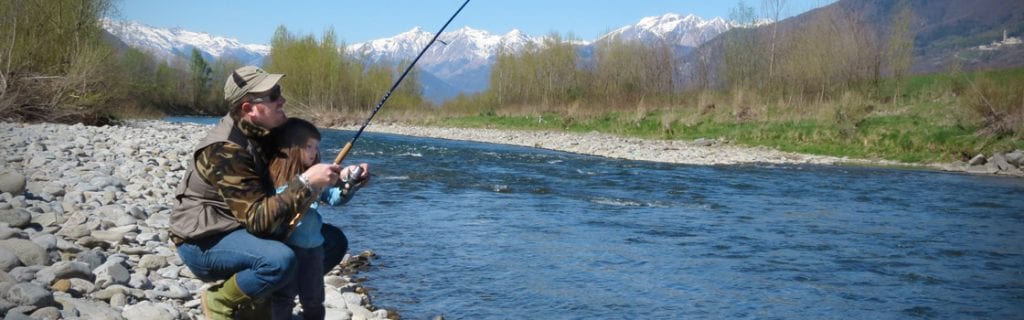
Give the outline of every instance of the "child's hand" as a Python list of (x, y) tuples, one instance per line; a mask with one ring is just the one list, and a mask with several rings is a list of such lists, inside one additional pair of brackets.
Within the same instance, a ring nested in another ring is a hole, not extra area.
[(305, 178), (311, 188), (318, 189), (335, 184), (338, 180), (340, 167), (336, 165), (326, 164), (316, 164), (308, 169), (307, 171), (302, 174)]
[(368, 165), (367, 163), (361, 163), (358, 165), (351, 165), (342, 169), (339, 175), (342, 183), (345, 184), (345, 188), (348, 189), (354, 187), (364, 187), (369, 181), (370, 175)]

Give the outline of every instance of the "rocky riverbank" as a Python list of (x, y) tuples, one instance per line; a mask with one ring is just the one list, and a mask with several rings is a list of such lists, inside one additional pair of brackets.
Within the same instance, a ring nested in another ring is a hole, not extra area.
[[(976, 156), (969, 161), (960, 161), (952, 163), (911, 164), (882, 160), (856, 159), (782, 152), (768, 148), (735, 146), (726, 141), (700, 139), (692, 141), (670, 140), (651, 140), (621, 137), (593, 132), (585, 134), (539, 131), (426, 127), (388, 124), (375, 124), (367, 127), (366, 131), (425, 137), (473, 141), (533, 147), (613, 158), (671, 163), (702, 165), (720, 165), (762, 163), (787, 164), (823, 164), (832, 165), (843, 164), (906, 167), (978, 174), (988, 174), (1024, 177), (1024, 150)], [(346, 130), (355, 130), (359, 127), (340, 127)]]
[[(210, 126), (154, 121), (141, 121), (122, 126), (92, 127), (77, 125), (0, 123), (0, 315), (8, 319), (124, 319), (200, 319), (199, 294), (208, 284), (196, 279), (182, 263), (167, 238), (168, 219), (175, 188), (183, 176), (191, 149)], [(756, 163), (780, 163), (898, 165), (894, 163), (786, 153), (764, 148), (746, 148), (715, 140), (679, 141), (642, 140), (594, 133), (586, 134), (480, 129), (459, 129), (387, 125), (373, 125), (368, 131), (526, 146), (616, 158), (701, 165)], [(349, 257), (326, 278), (328, 319), (380, 319), (397, 317), (397, 313), (374, 309), (365, 290), (352, 279), (357, 269), (370, 263), (372, 252)], [(1024, 150), (986, 156), (980, 155), (969, 162), (924, 166), (928, 168), (977, 173), (1021, 175)]]
[[(191, 149), (204, 135), (209, 126), (143, 120), (123, 126), (91, 127), (73, 125), (0, 123), (0, 316), (9, 319), (201, 319), (199, 295), (209, 284), (199, 280), (185, 267), (168, 240), (167, 227), (175, 190), (185, 171)], [(368, 264), (373, 254), (367, 252), (356, 256), (349, 256), (325, 278), (327, 319), (387, 319), (388, 310), (374, 310), (365, 289), (352, 279), (355, 271)]]

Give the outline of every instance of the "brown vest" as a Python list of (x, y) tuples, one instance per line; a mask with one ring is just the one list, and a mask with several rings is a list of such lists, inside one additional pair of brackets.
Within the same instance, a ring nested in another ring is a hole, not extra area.
[(220, 121), (195, 148), (189, 168), (186, 173), (177, 190), (176, 197), (178, 204), (173, 207), (170, 217), (170, 232), (182, 240), (196, 240), (209, 236), (229, 232), (242, 227), (215, 187), (205, 181), (198, 174), (195, 165), (196, 157), (202, 149), (215, 143), (227, 142), (239, 145), (249, 152), (255, 160), (257, 173), (266, 174), (266, 165), (262, 156), (256, 152), (255, 145), (239, 130), (230, 116), (225, 116)]

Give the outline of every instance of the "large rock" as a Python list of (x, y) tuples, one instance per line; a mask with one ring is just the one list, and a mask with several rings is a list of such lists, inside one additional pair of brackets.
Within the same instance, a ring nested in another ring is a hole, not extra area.
[(144, 273), (140, 272), (133, 272), (130, 277), (129, 284), (130, 287), (145, 290), (154, 288), (151, 281)]
[(8, 239), (13, 238), (28, 238), (23, 230), (11, 228), (5, 223), (0, 222), (0, 240)]
[(63, 306), (63, 310), (68, 313), (77, 314), (79, 319), (105, 319), (118, 320), (123, 319), (122, 314), (105, 303), (92, 301), (84, 299), (76, 299), (67, 294), (62, 293), (60, 294), (54, 294), (54, 299)]
[(49, 264), (49, 257), (45, 249), (32, 241), (23, 239), (8, 239), (6, 240), (0, 240), (0, 246), (4, 247), (17, 256), (23, 265), (28, 266), (43, 266)]
[(51, 306), (50, 307), (46, 307), (38, 309), (29, 316), (33, 319), (54, 320), (62, 319), (62, 315), (60, 309), (55, 307)]
[(156, 281), (154, 290), (146, 291), (147, 296), (151, 299), (155, 297), (161, 297), (173, 299), (178, 299), (182, 300), (190, 298), (192, 296), (189, 291), (178, 283), (178, 281), (170, 279), (163, 279)]
[(0, 271), (7, 272), (11, 271), (12, 269), (21, 265), (20, 259), (13, 253), (4, 247), (0, 247)]
[[(64, 222), (64, 219), (61, 213), (57, 212), (47, 212), (33, 216), (31, 222), (39, 225), (45, 228), (46, 227), (56, 226)], [(58, 206), (54, 208), (58, 210), (63, 210), (63, 208)]]
[(79, 261), (88, 264), (90, 269), (96, 269), (106, 261), (107, 257), (105, 253), (100, 250), (90, 250), (88, 251), (84, 251), (80, 253), (76, 256), (75, 261)]
[(379, 319), (374, 313), (361, 305), (353, 304), (347, 304), (347, 310), (352, 313), (352, 320), (360, 320)]
[(32, 306), (18, 306), (7, 310), (7, 314), (4, 318), (4, 320), (37, 320), (29, 316), (25, 314), (30, 312), (36, 308)]
[(78, 278), (93, 281), (94, 276), (87, 263), (76, 261), (60, 261), (51, 266), (39, 271), (36, 275), (36, 279), (44, 283), (51, 284), (56, 280)]
[(18, 172), (8, 171), (0, 172), (0, 193), (9, 193), (15, 195), (20, 195), (24, 193), (26, 185), (26, 177)]
[(98, 208), (96, 212), (100, 214), (100, 216), (110, 221), (118, 221), (126, 217), (131, 217), (125, 207), (121, 205), (105, 205), (105, 206)]
[(134, 232), (138, 231), (138, 226), (133, 224), (131, 225), (124, 225), (117, 227), (112, 228), (105, 230), (96, 230), (91, 232), (91, 236), (101, 240), (109, 242), (114, 244), (118, 244), (123, 242), (126, 234), (130, 232)]
[(46, 307), (55, 305), (52, 292), (37, 284), (29, 282), (30, 283), (19, 283), (8, 289), (6, 298), (13, 303), (24, 306)]
[(58, 241), (57, 237), (51, 234), (39, 233), (30, 237), (30, 240), (43, 248), (48, 251), (54, 250), (58, 248), (57, 245)]
[(1000, 152), (993, 155), (993, 156), (988, 159), (988, 164), (990, 164), (997, 168), (998, 168), (999, 173), (1011, 175), (1021, 175), (1022, 171), (1015, 165), (1009, 162), (1007, 154)]
[(996, 153), (991, 157), (987, 159), (987, 163), (992, 163), (1001, 171), (1006, 171), (1011, 169), (1015, 169), (1015, 166), (1009, 163), (1006, 158), (1005, 154), (1000, 152), (1001, 153)]
[(93, 274), (95, 275), (95, 284), (100, 288), (105, 288), (112, 285), (127, 285), (130, 280), (130, 274), (127, 268), (121, 265), (119, 262), (109, 258), (107, 262), (93, 270)]
[(124, 181), (119, 178), (111, 176), (98, 176), (93, 178), (89, 183), (97, 188), (97, 189), (106, 190), (110, 187), (114, 188), (116, 190), (120, 191), (123, 189)]
[(1008, 162), (1018, 167), (1024, 167), (1024, 150), (1019, 149), (1012, 152), (1006, 154), (1006, 158)]
[(8, 223), (10, 227), (19, 228), (24, 228), (31, 223), (31, 213), (26, 210), (22, 209), (7, 209), (5, 210), (0, 210), (0, 222)]
[(44, 268), (44, 266), (20, 266), (12, 269), (8, 274), (9, 280), (17, 283), (28, 282), (34, 280), (36, 273)]
[(70, 290), (79, 293), (80, 295), (89, 294), (95, 292), (96, 290), (95, 284), (91, 281), (77, 278), (73, 278), (68, 281), (70, 284)]
[(138, 267), (152, 270), (156, 270), (168, 265), (167, 261), (167, 257), (159, 255), (149, 254), (141, 257), (139, 262), (137, 265)]
[(970, 160), (968, 161), (968, 165), (973, 167), (974, 166), (978, 166), (985, 165), (987, 161), (987, 158), (982, 154), (978, 154)]

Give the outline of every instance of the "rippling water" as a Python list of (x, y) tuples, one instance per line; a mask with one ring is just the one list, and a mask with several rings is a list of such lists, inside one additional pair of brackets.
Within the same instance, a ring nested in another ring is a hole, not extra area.
[[(355, 252), (371, 249), (380, 254), (372, 269), (359, 275), (368, 279), (375, 305), (396, 309), (407, 319), (424, 319), (441, 314), (450, 319), (743, 318), (1021, 318), (1024, 305), (1024, 179), (886, 169), (827, 166), (689, 166), (608, 159), (527, 148), (366, 133), (345, 162), (370, 162), (375, 180), (345, 207), (322, 210), (326, 221), (343, 227)], [(332, 158), (353, 132), (327, 130), (323, 146), (324, 158)]]

